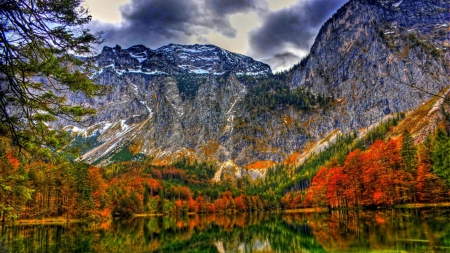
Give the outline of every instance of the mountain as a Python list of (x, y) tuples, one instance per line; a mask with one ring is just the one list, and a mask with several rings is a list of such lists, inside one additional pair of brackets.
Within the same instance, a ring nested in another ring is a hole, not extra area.
[(273, 75), (268, 65), (239, 54), (232, 53), (211, 45), (169, 45), (153, 50), (140, 45), (126, 49), (105, 47), (99, 55), (91, 58), (100, 70), (92, 77), (98, 83), (109, 87), (110, 91), (107, 95), (90, 99), (74, 95), (68, 98), (73, 103), (89, 105), (97, 109), (97, 116), (89, 120), (89, 126), (69, 126), (67, 122), (58, 122), (77, 136), (71, 145), (81, 147), (83, 155), (79, 159), (92, 163), (105, 163), (126, 159), (138, 159), (140, 154), (152, 157), (155, 164), (168, 163), (185, 156), (195, 159), (217, 163), (218, 169), (215, 179), (238, 176), (247, 173), (253, 176), (263, 175), (267, 167), (279, 162), (299, 164), (309, 155), (319, 152), (336, 139), (338, 133), (364, 129), (396, 113), (413, 109), (430, 99), (429, 93), (439, 93), (450, 84), (449, 69), (448, 2), (436, 0), (425, 1), (351, 0), (324, 24), (319, 33), (308, 57), (287, 72)]
[(333, 128), (348, 130), (361, 128), (378, 121), (386, 115), (411, 109), (430, 99), (429, 93), (436, 94), (449, 84), (449, 76), (450, 42), (448, 36), (450, 15), (448, 1), (441, 0), (421, 1), (355, 0), (347, 3), (323, 26), (318, 35), (308, 58), (293, 74), (292, 85), (308, 88), (315, 92), (321, 92), (332, 94), (342, 102), (339, 108), (339, 118), (328, 124), (333, 124)]
[(108, 47), (104, 47), (100, 55), (94, 58), (98, 65), (101, 69), (110, 68), (116, 69), (119, 75), (125, 72), (131, 72), (149, 74), (164, 74), (175, 75), (192, 73), (195, 74), (223, 74), (224, 72), (231, 71), (241, 74), (253, 75), (272, 74), (271, 70), (268, 65), (254, 60), (250, 57), (230, 52), (213, 45), (184, 45), (170, 44), (154, 50), (152, 50), (142, 45), (137, 45), (124, 50), (118, 45), (112, 48)]

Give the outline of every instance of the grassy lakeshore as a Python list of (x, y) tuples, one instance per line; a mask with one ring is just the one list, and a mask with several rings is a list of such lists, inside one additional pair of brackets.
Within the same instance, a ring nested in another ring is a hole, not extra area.
[(284, 213), (309, 213), (324, 212), (328, 212), (328, 208), (322, 208), (318, 207), (316, 208), (307, 208), (289, 209), (281, 211)]
[(140, 214), (135, 214), (131, 217), (152, 217), (163, 216), (167, 214), (157, 213), (138, 213)]
[(441, 203), (414, 203), (395, 205), (394, 208), (412, 208), (410, 209), (419, 208), (436, 207), (450, 207), (450, 202), (443, 202)]
[(83, 222), (83, 220), (81, 219), (67, 219), (64, 217), (50, 217), (52, 218), (32, 219), (25, 219), (11, 220), (7, 220), (3, 223), (1, 224), (10, 225), (27, 225), (46, 224), (44, 225), (53, 224), (59, 224), (72, 223)]

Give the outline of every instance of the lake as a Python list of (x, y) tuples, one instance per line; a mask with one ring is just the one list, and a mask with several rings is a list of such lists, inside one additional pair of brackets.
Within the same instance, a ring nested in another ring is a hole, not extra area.
[(0, 240), (0, 252), (393, 252), (450, 252), (450, 209), (424, 209), (390, 210), (352, 211), (334, 211), (330, 213), (271, 213), (267, 212), (251, 213), (196, 215), (173, 217), (151, 217), (127, 219), (118, 219), (96, 224), (82, 224), (74, 223), (59, 225), (5, 225), (1, 227)]

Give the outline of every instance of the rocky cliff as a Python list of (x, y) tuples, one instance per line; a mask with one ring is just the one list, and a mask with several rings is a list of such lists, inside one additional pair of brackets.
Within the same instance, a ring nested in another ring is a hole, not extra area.
[(215, 162), (222, 165), (218, 178), (224, 176), (224, 167), (230, 173), (239, 175), (244, 167), (257, 169), (286, 160), (295, 164), (305, 158), (299, 155), (310, 144), (340, 131), (345, 132), (366, 127), (392, 113), (406, 111), (418, 106), (430, 98), (429, 93), (438, 93), (449, 84), (449, 4), (443, 0), (423, 1), (416, 0), (400, 1), (352, 0), (340, 9), (322, 28), (307, 58), (287, 73), (272, 75), (269, 66), (245, 56), (235, 54), (211, 45), (170, 45), (154, 50), (138, 45), (127, 49), (105, 47), (101, 54), (92, 59), (100, 69), (92, 78), (112, 90), (106, 96), (89, 99), (70, 97), (73, 102), (90, 104), (98, 110), (97, 116), (91, 119), (89, 127), (69, 126), (65, 128), (79, 134), (75, 142), (82, 140), (86, 143), (81, 159), (89, 162), (112, 161), (120, 155), (144, 154), (153, 157), (155, 163), (166, 163), (183, 156)]
[(417, 0), (404, 1), (378, 0), (354, 0), (347, 3), (323, 26), (311, 50), (309, 57), (295, 71), (291, 82), (294, 87), (299, 86), (333, 95), (342, 103), (336, 108), (338, 117), (330, 123), (336, 128), (345, 130), (358, 129), (380, 120), (387, 114), (405, 111), (415, 107), (431, 98), (430, 94), (436, 94), (449, 84), (449, 28), (450, 14), (448, 1), (440, 0), (421, 1)]

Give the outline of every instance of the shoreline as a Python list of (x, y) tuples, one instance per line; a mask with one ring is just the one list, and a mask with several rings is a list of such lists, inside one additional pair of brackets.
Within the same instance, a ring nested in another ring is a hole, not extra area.
[(404, 204), (394, 205), (393, 207), (397, 209), (403, 208), (412, 209), (416, 209), (432, 207), (450, 207), (450, 202), (444, 202), (440, 203), (414, 203)]
[[(61, 224), (74, 223), (87, 222), (83, 219), (79, 219), (71, 218), (67, 219), (64, 217), (50, 217), (52, 218), (32, 219), (26, 219), (8, 220), (4, 222), (5, 223), (0, 222), (1, 225), (44, 225)], [(440, 203), (416, 203), (402, 204), (396, 205), (389, 207), (382, 207), (380, 208), (409, 209), (417, 209), (433, 207), (450, 207), (450, 202), (444, 202)], [(303, 208), (280, 210), (275, 212), (288, 213), (320, 213), (327, 212), (330, 210), (326, 207), (315, 207), (311, 208)], [(172, 214), (162, 213), (139, 213), (131, 216), (131, 218), (148, 217), (156, 217), (167, 216)], [(357, 208), (347, 209), (345, 210), (361, 210), (361, 207)], [(202, 214), (190, 212), (186, 215), (191, 215)], [(104, 220), (110, 220), (121, 217), (111, 217)], [(273, 212), (271, 211), (261, 211), (264, 212)]]
[(5, 223), (0, 222), (1, 225), (46, 225), (57, 224), (78, 223), (79, 223), (84, 221), (81, 219), (76, 219), (72, 218), (68, 219), (61, 217), (52, 217), (52, 218), (32, 219), (26, 219), (8, 220), (4, 222)]
[(131, 216), (132, 218), (139, 217), (153, 217), (164, 216), (168, 214), (160, 213), (140, 213), (138, 214), (134, 214)]
[(306, 208), (290, 209), (280, 211), (283, 213), (315, 213), (328, 212), (329, 210), (328, 208), (324, 207), (315, 207), (313, 208)]

